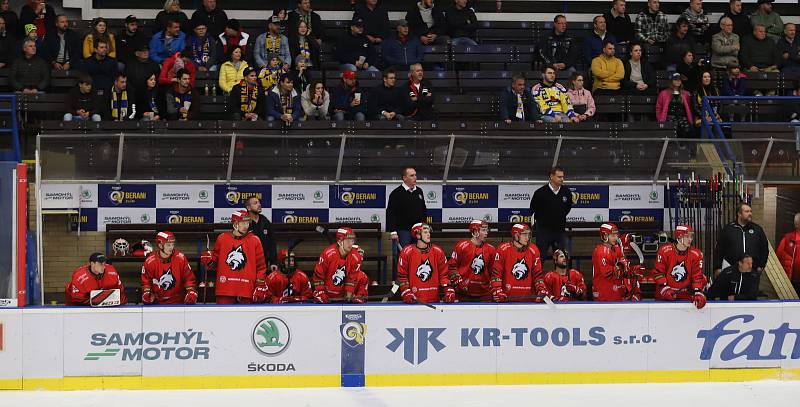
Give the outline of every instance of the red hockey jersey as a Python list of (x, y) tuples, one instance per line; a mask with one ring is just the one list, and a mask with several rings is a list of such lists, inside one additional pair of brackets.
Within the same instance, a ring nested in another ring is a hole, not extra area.
[(703, 271), (703, 255), (701, 251), (692, 247), (681, 253), (674, 244), (668, 243), (660, 247), (657, 253), (654, 274), (654, 278), (656, 285), (656, 299), (661, 299), (661, 286), (666, 285), (677, 291), (677, 297), (681, 299), (692, 299), (695, 290), (703, 290), (707, 281)]
[(562, 302), (571, 301), (580, 301), (585, 299), (586, 287), (583, 276), (580, 272), (574, 269), (569, 269), (564, 276), (554, 270), (549, 272), (545, 275), (543, 280), (545, 288), (554, 300)]
[(332, 244), (322, 252), (314, 270), (313, 285), (315, 291), (324, 291), (331, 300), (344, 298), (346, 293), (355, 293), (355, 279), (357, 272), (361, 271), (361, 267), (362, 257), (356, 252), (351, 251), (344, 257), (340, 256), (338, 244)]
[(120, 305), (127, 304), (126, 295), (119, 275), (115, 268), (110, 264), (106, 264), (104, 273), (98, 277), (89, 270), (89, 265), (87, 264), (76, 269), (72, 274), (71, 281), (67, 284), (65, 292), (65, 301), (66, 305), (89, 305), (90, 294), (92, 290), (113, 289), (120, 289)]
[(440, 286), (445, 286), (449, 284), (447, 260), (443, 251), (439, 246), (432, 244), (427, 250), (422, 251), (412, 244), (405, 247), (400, 253), (398, 261), (398, 282), (401, 293), (408, 289), (412, 291), (418, 300), (430, 303), (440, 301)]
[(143, 292), (152, 291), (157, 304), (182, 304), (187, 291), (194, 290), (196, 286), (194, 274), (184, 254), (176, 249), (168, 259), (161, 258), (157, 251), (150, 254), (144, 261), (141, 274), (141, 286)]
[[(510, 242), (506, 242), (498, 246), (492, 268), (492, 288), (501, 287), (508, 297), (528, 297), (536, 294), (544, 288), (540, 253), (537, 247), (531, 243), (520, 251)], [(508, 301), (516, 302), (533, 301), (533, 298), (515, 298)]]
[(312, 296), (312, 290), (307, 276), (302, 270), (296, 269), (289, 274), (285, 274), (280, 271), (274, 271), (268, 275), (266, 282), (271, 298), (271, 303), (275, 304), (287, 302), (298, 302), (310, 299)]
[(450, 280), (452, 281), (459, 277), (463, 283), (460, 285), (466, 287), (466, 290), (457, 290), (458, 294), (465, 295), (472, 297), (487, 297), (491, 295), (491, 279), (492, 267), (496, 254), (496, 250), (491, 244), (485, 243), (480, 246), (476, 246), (471, 240), (464, 240), (457, 243), (454, 247), (451, 257), (448, 262)]
[(369, 279), (367, 275), (363, 271), (359, 270), (354, 277), (354, 299), (359, 299), (363, 301), (367, 300), (368, 293)]
[(602, 243), (597, 245), (592, 253), (593, 271), (593, 280), (592, 284), (594, 301), (624, 301), (629, 297), (629, 293), (623, 280), (625, 271), (629, 266), (628, 262), (625, 258), (620, 247)]
[(216, 265), (217, 275), (216, 296), (242, 297), (251, 298), (256, 286), (265, 284), (266, 272), (266, 263), (261, 241), (254, 235), (250, 233), (242, 237), (235, 237), (232, 232), (225, 232), (218, 235), (212, 254), (212, 260)]

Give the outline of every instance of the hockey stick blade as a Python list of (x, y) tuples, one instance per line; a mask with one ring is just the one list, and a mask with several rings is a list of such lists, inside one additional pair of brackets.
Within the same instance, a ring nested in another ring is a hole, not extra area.
[(642, 265), (644, 262), (644, 256), (642, 252), (637, 243), (633, 242), (630, 242), (629, 246), (630, 246), (637, 256), (639, 260), (639, 264)]

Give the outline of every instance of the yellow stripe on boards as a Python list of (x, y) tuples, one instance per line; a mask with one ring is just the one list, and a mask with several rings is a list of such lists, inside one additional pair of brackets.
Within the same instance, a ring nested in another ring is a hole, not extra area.
[[(309, 387), (339, 387), (341, 383), (340, 375), (303, 375), (281, 376), (155, 376), (151, 377), (133, 376), (101, 376), (29, 379), (22, 379), (22, 390), (83, 390), (106, 389), (151, 390), (184, 389), (224, 389), (247, 388), (286, 388)], [(0, 381), (0, 389), (4, 388), (2, 379)]]

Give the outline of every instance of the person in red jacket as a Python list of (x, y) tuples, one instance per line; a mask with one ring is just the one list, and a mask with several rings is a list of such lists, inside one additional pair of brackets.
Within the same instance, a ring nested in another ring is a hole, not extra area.
[(438, 246), (431, 243), (431, 227), (423, 223), (417, 223), (412, 226), (411, 234), (416, 240), (415, 244), (408, 245), (400, 252), (398, 260), (398, 282), (402, 299), (407, 304), (439, 302), (442, 294), (442, 301), (446, 303), (453, 303), (456, 298), (455, 290), (449, 286), (448, 269), (446, 257), (442, 249)]
[(172, 88), (173, 85), (178, 83), (180, 79), (176, 73), (182, 69), (186, 69), (189, 73), (190, 81), (190, 89), (194, 89), (196, 81), (196, 69), (194, 63), (186, 57), (182, 57), (180, 51), (174, 55), (164, 60), (158, 79), (159, 84), (165, 86)]
[(794, 215), (794, 224), (795, 230), (784, 235), (777, 248), (776, 253), (787, 275), (796, 291), (800, 293), (800, 249), (797, 248), (800, 243), (800, 212)]
[(213, 251), (204, 253), (201, 257), (201, 261), (206, 268), (217, 270), (216, 299), (218, 304), (247, 304), (264, 302), (269, 294), (266, 285), (266, 263), (264, 253), (259, 239), (248, 231), (250, 223), (250, 219), (246, 210), (238, 210), (232, 214), (231, 219), (234, 230), (222, 233), (217, 237)]
[(592, 253), (593, 271), (593, 296), (595, 301), (639, 301), (638, 280), (634, 274), (633, 269), (623, 253), (619, 237), (619, 231), (616, 225), (611, 223), (603, 223), (600, 228), (601, 243), (597, 245)]
[(454, 287), (460, 301), (491, 301), (491, 272), (496, 252), (495, 247), (485, 241), (488, 237), (489, 225), (485, 220), (474, 220), (469, 223), (470, 239), (459, 241), (454, 247), (451, 257), (448, 262), (449, 270), (450, 285)]
[(706, 301), (706, 297), (703, 293), (707, 280), (703, 272), (703, 255), (701, 251), (691, 246), (694, 236), (693, 227), (685, 225), (678, 225), (674, 231), (673, 236), (677, 242), (664, 244), (658, 250), (655, 263), (654, 278), (656, 284), (655, 299), (664, 301), (689, 300), (693, 302), (698, 309), (704, 308)]
[(66, 305), (90, 305), (90, 299), (91, 291), (96, 290), (119, 289), (120, 293), (120, 305), (127, 303), (124, 288), (118, 273), (112, 265), (106, 264), (107, 260), (106, 256), (101, 253), (93, 253), (89, 259), (89, 263), (78, 268), (74, 271), (71, 277), (71, 281), (67, 285), (65, 291), (65, 301)]
[(492, 297), (495, 302), (505, 302), (510, 300), (514, 302), (535, 301), (541, 301), (541, 297), (548, 294), (544, 286), (543, 280), (540, 250), (530, 241), (531, 235), (530, 227), (526, 224), (514, 224), (511, 230), (512, 242), (505, 242), (498, 246), (492, 268)]
[(143, 304), (196, 304), (198, 297), (194, 274), (185, 255), (175, 248), (176, 240), (174, 234), (168, 231), (161, 231), (156, 236), (156, 243), (157, 249), (146, 258), (143, 265), (141, 274), (142, 300)]
[(545, 274), (544, 279), (544, 284), (546, 289), (554, 301), (560, 302), (577, 301), (585, 300), (586, 287), (583, 276), (579, 271), (568, 267), (569, 259), (568, 253), (558, 248), (553, 254), (553, 259), (556, 269)]
[(302, 302), (308, 300), (313, 297), (310, 283), (306, 273), (296, 267), (295, 257), (295, 253), (283, 248), (277, 253), (278, 269), (271, 272), (267, 277), (266, 283), (269, 290), (268, 300), (273, 304)]
[(314, 270), (313, 281), (315, 302), (320, 303), (351, 301), (355, 291), (355, 279), (361, 266), (361, 258), (352, 251), (357, 236), (352, 229), (347, 227), (337, 228), (336, 237), (337, 242), (324, 249)]
[(363, 270), (361, 270), (361, 265), (363, 264), (364, 254), (364, 250), (357, 245), (353, 245), (352, 251), (358, 258), (357, 262), (358, 266), (353, 279), (354, 285), (354, 294), (351, 302), (355, 304), (364, 304), (367, 300), (368, 294), (369, 278)]

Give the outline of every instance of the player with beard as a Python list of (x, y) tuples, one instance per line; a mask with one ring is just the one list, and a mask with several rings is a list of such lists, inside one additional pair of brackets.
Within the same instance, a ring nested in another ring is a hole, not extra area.
[(569, 257), (566, 251), (557, 248), (553, 254), (555, 270), (546, 273), (544, 277), (544, 285), (554, 301), (561, 302), (576, 301), (585, 300), (586, 287), (583, 276), (579, 271), (568, 267)]
[(619, 231), (616, 225), (611, 223), (603, 223), (600, 228), (601, 243), (596, 246), (592, 253), (593, 271), (593, 297), (595, 301), (640, 301), (638, 278), (634, 272), (637, 267), (632, 267), (624, 255), (619, 236)]
[(277, 270), (281, 262), (277, 260), (277, 252), (276, 241), (273, 232), (272, 223), (262, 213), (262, 208), (260, 199), (256, 196), (250, 196), (247, 200), (246, 205), (246, 209), (251, 220), (249, 231), (255, 235), (261, 242), (267, 264), (269, 265), (272, 271)]
[(266, 284), (266, 265), (264, 253), (261, 243), (257, 237), (249, 232), (250, 220), (248, 212), (244, 210), (238, 210), (231, 215), (232, 231), (221, 233), (217, 238), (213, 251), (202, 253), (201, 262), (207, 268), (217, 270), (216, 298), (217, 304), (247, 304), (264, 302), (269, 294)]
[(415, 244), (409, 244), (400, 252), (398, 263), (398, 283), (400, 287), (402, 300), (407, 304), (440, 302), (440, 294), (444, 303), (453, 303), (456, 298), (455, 290), (449, 286), (448, 269), (446, 257), (442, 249), (438, 246), (431, 243), (431, 227), (423, 223), (417, 223), (412, 226), (411, 234), (416, 240)]
[(658, 250), (655, 264), (654, 279), (656, 284), (655, 299), (668, 301), (681, 300), (689, 300), (693, 302), (697, 309), (702, 309), (706, 303), (706, 297), (703, 291), (707, 281), (703, 271), (703, 255), (701, 251), (691, 246), (694, 236), (693, 227), (685, 225), (678, 225), (675, 230), (673, 236), (677, 242), (664, 244)]
[(319, 260), (314, 270), (313, 281), (315, 303), (328, 303), (332, 301), (340, 302), (344, 301), (348, 302), (352, 300), (355, 292), (355, 279), (361, 268), (362, 257), (353, 251), (356, 235), (352, 228), (343, 227), (336, 230), (336, 243), (329, 245), (321, 254)]
[(267, 276), (266, 283), (269, 292), (270, 302), (275, 304), (284, 303), (301, 302), (312, 298), (312, 292), (310, 283), (306, 273), (296, 267), (295, 258), (295, 253), (286, 249), (278, 251), (278, 270), (274, 270)]
[(543, 282), (542, 268), (539, 248), (530, 242), (531, 234), (530, 226), (523, 224), (513, 224), (511, 231), (513, 242), (505, 242), (498, 246), (492, 268), (492, 297), (495, 302), (505, 302), (509, 300), (515, 302), (534, 301), (541, 302), (541, 296), (548, 295)]
[(456, 290), (459, 301), (491, 301), (491, 272), (496, 252), (495, 248), (490, 244), (486, 242), (489, 230), (488, 222), (484, 220), (472, 220), (469, 225), (469, 229), (472, 239), (459, 241), (454, 247), (450, 260), (448, 260), (450, 284)]
[(198, 296), (194, 274), (185, 255), (175, 248), (176, 240), (174, 234), (168, 231), (161, 231), (156, 236), (156, 243), (157, 249), (146, 258), (143, 265), (141, 274), (142, 300), (144, 304), (196, 304)]

